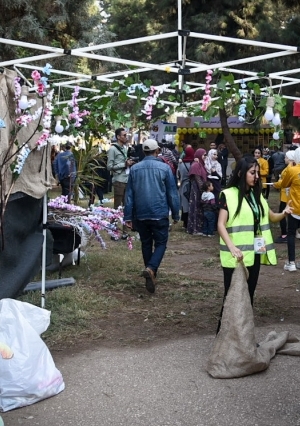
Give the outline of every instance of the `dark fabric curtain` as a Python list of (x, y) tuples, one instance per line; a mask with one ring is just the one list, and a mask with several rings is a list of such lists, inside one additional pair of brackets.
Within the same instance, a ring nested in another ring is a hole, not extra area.
[(16, 298), (40, 269), (43, 239), (42, 226), (42, 217), (43, 199), (37, 199), (22, 193), (18, 193), (11, 197), (7, 205), (4, 217), (3, 224), (4, 247), (2, 249), (2, 235), (0, 235), (0, 299), (5, 298)]

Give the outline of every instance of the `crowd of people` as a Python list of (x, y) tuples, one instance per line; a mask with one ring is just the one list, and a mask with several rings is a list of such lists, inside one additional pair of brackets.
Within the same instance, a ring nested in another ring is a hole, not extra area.
[[(272, 153), (269, 148), (256, 147), (252, 153), (245, 154), (242, 159), (235, 163), (231, 176), (227, 176), (228, 151), (223, 143), (211, 142), (209, 149), (199, 148), (195, 150), (191, 145), (183, 141), (181, 155), (173, 143), (148, 139), (135, 146), (127, 147), (127, 134), (125, 129), (121, 128), (115, 131), (115, 142), (110, 144), (107, 157), (106, 169), (111, 177), (114, 195), (114, 209), (122, 207), (124, 211), (124, 224), (121, 236), (113, 238), (117, 241), (128, 238), (128, 228), (137, 231), (141, 240), (144, 268), (142, 275), (145, 279), (146, 288), (151, 293), (155, 292), (156, 278), (158, 269), (165, 253), (170, 225), (169, 219), (170, 213), (175, 224), (181, 219), (184, 230), (191, 236), (213, 237), (217, 231), (220, 237), (220, 257), (224, 275), (225, 298), (230, 285), (232, 273), (237, 261), (243, 260), (249, 272), (248, 282), (250, 298), (252, 303), (261, 264), (276, 264), (276, 255), (269, 221), (280, 223), (281, 234), (274, 243), (287, 243), (288, 259), (284, 266), (285, 271), (297, 271), (295, 259), (295, 238), (297, 230), (300, 226), (300, 182), (299, 178), (300, 166), (300, 148), (293, 147), (284, 154), (277, 146)], [(53, 162), (54, 172), (61, 185), (63, 194), (70, 194), (76, 174), (76, 164), (73, 159), (70, 147), (67, 143), (63, 152), (58, 154)], [(276, 214), (269, 208), (268, 201), (271, 185), (279, 192), (279, 210)], [(100, 184), (99, 201), (103, 196), (103, 189)], [(260, 241), (259, 249), (254, 249)]]

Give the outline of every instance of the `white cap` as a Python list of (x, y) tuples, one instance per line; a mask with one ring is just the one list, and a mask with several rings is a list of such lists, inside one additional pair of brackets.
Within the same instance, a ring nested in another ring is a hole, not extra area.
[(153, 139), (147, 139), (147, 140), (143, 142), (143, 151), (154, 151), (159, 148), (157, 141)]
[(295, 152), (294, 150), (290, 150), (285, 153), (287, 154), (285, 154), (288, 159), (289, 160), (290, 160), (294, 161), (295, 157)]

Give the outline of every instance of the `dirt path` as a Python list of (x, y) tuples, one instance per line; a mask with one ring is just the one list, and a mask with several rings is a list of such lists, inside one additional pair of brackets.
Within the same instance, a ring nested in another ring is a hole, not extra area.
[[(262, 266), (256, 293), (256, 298), (254, 311), (256, 315), (257, 325), (261, 325), (272, 322), (287, 321), (291, 323), (299, 323), (300, 319), (300, 269), (296, 272), (287, 272), (282, 269), (287, 256), (287, 244), (275, 244), (278, 260), (277, 266)], [(169, 241), (168, 246), (168, 251), (164, 263), (164, 267), (184, 277), (188, 277), (191, 279), (200, 279), (206, 282), (216, 282), (223, 286), (223, 276), (219, 258), (219, 240), (217, 236), (210, 238), (196, 236), (179, 244), (175, 241)], [(300, 250), (300, 240), (296, 240), (296, 250), (299, 258)]]

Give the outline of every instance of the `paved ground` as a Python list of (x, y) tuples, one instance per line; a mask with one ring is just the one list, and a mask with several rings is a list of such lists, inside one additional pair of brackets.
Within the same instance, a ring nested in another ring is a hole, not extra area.
[[(80, 426), (267, 426), (300, 426), (299, 386), (300, 378), (299, 357), (277, 355), (265, 372), (239, 379), (219, 380), (211, 378), (205, 371), (206, 362), (215, 336), (193, 337), (159, 344), (149, 347), (107, 349), (102, 347), (63, 357), (54, 357), (57, 368), (62, 372), (66, 386), (65, 391), (58, 395), (30, 406), (2, 414), (6, 426), (63, 426), (67, 425)], [(283, 324), (278, 324), (276, 331), (288, 330), (300, 335), (300, 326)], [(273, 328), (266, 327), (256, 330), (257, 340), (262, 340)]]

